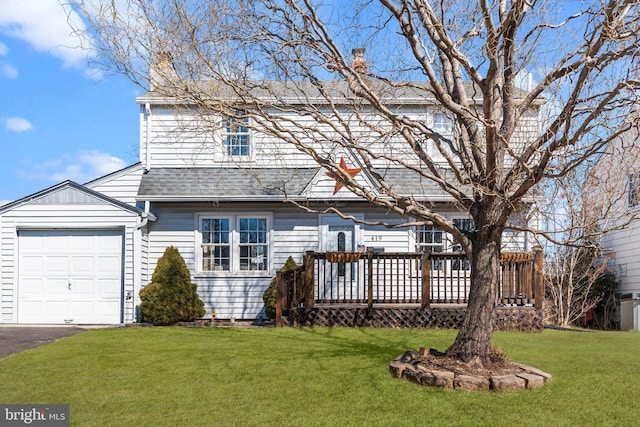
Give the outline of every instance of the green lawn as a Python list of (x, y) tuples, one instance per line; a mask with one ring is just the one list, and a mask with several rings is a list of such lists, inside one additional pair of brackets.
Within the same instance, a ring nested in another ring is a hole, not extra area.
[(540, 368), (554, 375), (552, 383), (538, 390), (509, 393), (453, 391), (420, 386), (390, 377), (388, 362), (406, 350), (427, 346), (443, 350), (454, 340), (456, 330), (349, 329), (344, 328), (264, 329), (177, 328), (129, 328), (92, 330), (0, 360), (0, 403), (69, 403), (72, 426), (318, 426), (525, 425), (573, 426), (604, 425), (632, 426), (640, 422), (640, 333), (545, 331), (541, 333), (495, 333), (494, 342), (514, 360)]

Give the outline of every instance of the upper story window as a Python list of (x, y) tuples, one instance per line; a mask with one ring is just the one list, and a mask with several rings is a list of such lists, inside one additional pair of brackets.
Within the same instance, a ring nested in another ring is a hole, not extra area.
[(267, 215), (223, 215), (209, 216), (201, 215), (199, 219), (200, 245), (200, 271), (205, 273), (210, 272), (221, 272), (236, 273), (245, 271), (268, 272), (269, 268), (269, 247), (268, 234), (270, 219)]
[(233, 156), (250, 156), (251, 141), (249, 127), (249, 119), (244, 112), (238, 112), (235, 116), (229, 117), (223, 122), (223, 134), (225, 147), (228, 155)]
[(640, 205), (640, 171), (632, 174), (628, 175), (628, 207), (632, 208)]
[(450, 134), (452, 131), (452, 120), (444, 113), (434, 113), (434, 120), (433, 129), (437, 132), (441, 134)]

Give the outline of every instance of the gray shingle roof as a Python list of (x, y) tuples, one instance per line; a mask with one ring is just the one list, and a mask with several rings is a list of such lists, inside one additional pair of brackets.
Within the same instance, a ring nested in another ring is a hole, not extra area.
[(292, 196), (300, 193), (317, 172), (318, 168), (277, 169), (273, 168), (254, 168), (250, 169), (230, 168), (153, 168), (142, 176), (137, 198), (143, 200), (200, 200), (223, 199), (238, 199), (251, 200), (256, 198), (281, 200), (285, 195)]
[(434, 201), (451, 201), (452, 199), (438, 184), (433, 181), (420, 176), (417, 172), (404, 168), (390, 168), (382, 173), (382, 177), (391, 187), (394, 191), (401, 195), (414, 197), (417, 199), (426, 199)]
[[(143, 175), (137, 196), (139, 200), (162, 201), (233, 200), (243, 201), (260, 200), (281, 200), (286, 196), (294, 199), (300, 195), (321, 168), (293, 168), (289, 169), (259, 168), (220, 168), (153, 168)], [(400, 195), (435, 201), (451, 201), (450, 197), (436, 184), (407, 169), (391, 168), (382, 172), (383, 179)]]
[[(268, 103), (288, 105), (323, 104), (328, 99), (337, 104), (347, 103), (351, 104), (355, 97), (346, 81), (318, 81), (290, 80), (284, 81), (256, 80), (242, 82), (242, 88), (250, 94), (248, 98), (258, 98)], [(151, 103), (175, 102), (188, 104), (196, 101), (192, 96), (197, 96), (200, 101), (207, 101), (221, 100), (242, 102), (241, 97), (230, 86), (217, 81), (210, 81), (194, 82), (184, 81), (179, 86), (189, 85), (189, 90), (182, 89), (178, 91), (170, 86), (150, 91), (137, 98), (138, 103), (153, 102)], [(428, 82), (380, 81), (372, 81), (368, 83), (382, 101), (389, 104), (417, 105), (437, 104), (432, 87)], [(477, 103), (481, 102), (482, 93), (478, 87), (467, 81), (465, 85), (470, 97), (474, 98)], [(524, 97), (527, 93), (520, 89), (516, 89), (516, 96)]]

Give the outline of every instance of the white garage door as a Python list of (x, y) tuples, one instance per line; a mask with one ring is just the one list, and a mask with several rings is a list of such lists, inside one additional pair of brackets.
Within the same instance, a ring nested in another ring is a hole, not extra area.
[(122, 265), (122, 233), (118, 231), (19, 231), (18, 323), (60, 324), (64, 323), (85, 324), (109, 324), (120, 323), (121, 313)]

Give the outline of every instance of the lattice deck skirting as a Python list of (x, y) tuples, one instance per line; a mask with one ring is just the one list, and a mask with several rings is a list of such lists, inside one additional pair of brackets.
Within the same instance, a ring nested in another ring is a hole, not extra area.
[[(357, 327), (423, 328), (460, 328), (467, 306), (449, 306), (425, 308), (418, 307), (374, 307), (370, 310), (366, 307), (354, 307), (316, 306), (310, 309), (296, 308), (290, 310), (287, 316), (283, 316), (283, 322), (285, 326), (334, 326)], [(541, 331), (543, 327), (543, 320), (542, 311), (533, 307), (499, 307), (496, 314), (495, 325), (495, 330)]]

